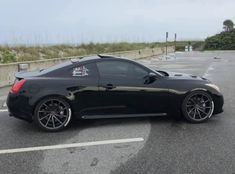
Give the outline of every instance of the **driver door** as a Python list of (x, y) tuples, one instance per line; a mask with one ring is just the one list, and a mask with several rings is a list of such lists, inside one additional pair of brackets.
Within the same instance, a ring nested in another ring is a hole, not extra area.
[(128, 61), (122, 60), (103, 60), (96, 63), (99, 73), (99, 81), (98, 83), (100, 100), (99, 104), (99, 108), (96, 112), (101, 115), (107, 115), (107, 117), (127, 115), (131, 116), (132, 115), (134, 116), (146, 114), (152, 114), (159, 113), (163, 112), (164, 104), (165, 106), (164, 99), (165, 95), (167, 95), (167, 91), (163, 91), (161, 85), (161, 79), (156, 78), (152, 83), (148, 83), (148, 75), (150, 72), (150, 70), (137, 64)]

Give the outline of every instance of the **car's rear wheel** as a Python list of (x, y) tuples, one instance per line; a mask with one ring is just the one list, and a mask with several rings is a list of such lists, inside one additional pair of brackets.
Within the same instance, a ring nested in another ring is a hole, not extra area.
[(186, 97), (183, 102), (182, 107), (183, 114), (185, 118), (189, 121), (193, 123), (199, 123), (203, 122), (207, 120), (212, 116), (214, 109), (214, 103), (212, 97), (207, 93), (203, 91), (195, 91), (186, 96)]
[(36, 123), (44, 130), (54, 132), (54, 131), (58, 131), (64, 129), (70, 123), (71, 119), (71, 110), (70, 106), (67, 101), (66, 102), (63, 98), (57, 97), (49, 97), (44, 99), (38, 103), (35, 109), (34, 115)]

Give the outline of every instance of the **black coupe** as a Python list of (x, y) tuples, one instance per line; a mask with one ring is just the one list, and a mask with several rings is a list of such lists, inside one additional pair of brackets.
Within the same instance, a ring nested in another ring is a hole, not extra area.
[(67, 127), (73, 118), (91, 119), (106, 118), (111, 118), (153, 116), (182, 115), (189, 121), (195, 123), (200, 123), (209, 119), (213, 114), (217, 114), (223, 112), (223, 97), (218, 87), (205, 78), (187, 74), (167, 72), (148, 68), (143, 65), (131, 60), (105, 55), (97, 55), (99, 56), (86, 57), (79, 59), (73, 59), (46, 69), (34, 72), (20, 72), (16, 74), (16, 80), (8, 95), (7, 104), (10, 115), (30, 122), (34, 121), (43, 129), (49, 131), (57, 131)]

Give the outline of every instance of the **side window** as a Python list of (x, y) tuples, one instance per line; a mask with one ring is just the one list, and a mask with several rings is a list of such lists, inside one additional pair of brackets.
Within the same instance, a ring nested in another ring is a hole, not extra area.
[(129, 68), (129, 64), (124, 62), (118, 61), (104, 61), (100, 62), (97, 62), (97, 66), (101, 77), (127, 77), (128, 72)]
[(147, 76), (148, 75), (148, 71), (147, 71), (141, 67), (133, 64), (132, 67), (132, 72), (131, 77), (134, 78), (141, 79)]
[(119, 61), (103, 61), (97, 63), (97, 66), (101, 77), (112, 77), (127, 78), (136, 79), (140, 79), (146, 76), (148, 73), (146, 70), (141, 67), (131, 63)]
[(98, 75), (96, 65), (95, 63), (89, 63), (91, 64), (78, 65), (72, 68), (71, 76), (79, 78), (94, 78), (98, 77)]

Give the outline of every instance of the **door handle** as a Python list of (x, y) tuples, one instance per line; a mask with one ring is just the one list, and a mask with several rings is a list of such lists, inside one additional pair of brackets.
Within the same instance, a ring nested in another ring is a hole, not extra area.
[(111, 89), (115, 88), (115, 86), (111, 84), (108, 84), (103, 87), (107, 89), (107, 90), (111, 90)]

